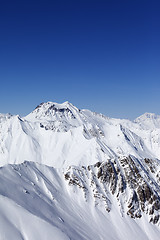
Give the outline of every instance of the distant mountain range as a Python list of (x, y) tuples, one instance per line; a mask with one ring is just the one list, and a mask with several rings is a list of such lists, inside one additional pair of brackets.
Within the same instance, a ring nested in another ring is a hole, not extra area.
[(160, 116), (150, 113), (146, 113), (132, 121), (124, 119), (109, 118), (103, 115), (86, 110), (80, 110), (67, 101), (61, 104), (50, 102), (46, 102), (36, 107), (34, 111), (25, 117), (7, 114), (0, 114), (0, 224), (0, 240), (21, 239), (28, 240), (47, 239), (62, 240), (67, 239), (78, 240), (82, 239), (91, 240), (126, 240), (130, 239), (145, 240), (159, 240), (160, 230)]

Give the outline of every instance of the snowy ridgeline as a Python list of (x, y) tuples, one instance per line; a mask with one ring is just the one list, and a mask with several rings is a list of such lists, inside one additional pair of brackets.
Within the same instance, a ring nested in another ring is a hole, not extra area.
[(94, 113), (88, 110), (80, 110), (68, 102), (61, 104), (49, 102), (40, 104), (35, 110), (26, 117), (15, 116), (0, 114), (0, 121), (0, 174), (0, 240), (18, 239), (53, 239), (58, 240), (69, 239), (76, 240), (80, 239), (93, 240), (126, 240), (130, 239), (147, 240), (159, 240), (160, 232), (160, 163), (159, 159), (160, 149), (160, 117), (153, 114), (145, 114), (133, 121), (108, 118), (100, 114)]
[(0, 114), (0, 165), (2, 166), (8, 163), (22, 163), (24, 160), (37, 162), (51, 166), (64, 168), (74, 164), (78, 166), (95, 164), (97, 162), (116, 157), (132, 155), (139, 159), (150, 158), (155, 159), (159, 159), (160, 153), (160, 117), (153, 114), (145, 114), (133, 121), (108, 118), (100, 114), (94, 113), (88, 110), (80, 110), (71, 104), (67, 102), (59, 104), (48, 102), (40, 105), (31, 113), (28, 116), (21, 118), (17, 116), (6, 115)]

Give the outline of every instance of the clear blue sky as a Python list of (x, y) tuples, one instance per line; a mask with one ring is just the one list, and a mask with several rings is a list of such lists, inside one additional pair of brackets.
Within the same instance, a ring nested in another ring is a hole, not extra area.
[(2, 0), (0, 8), (0, 112), (3, 113), (9, 112), (15, 114), (25, 115), (32, 111), (39, 103), (46, 101), (53, 101), (61, 103), (67, 100), (80, 108), (87, 108), (94, 111), (99, 112), (111, 117), (134, 119), (145, 112), (154, 112), (160, 115), (160, 12), (160, 1), (136, 0), (103, 0), (99, 0), (49, 1), (45, 0), (33, 1), (8, 1)]

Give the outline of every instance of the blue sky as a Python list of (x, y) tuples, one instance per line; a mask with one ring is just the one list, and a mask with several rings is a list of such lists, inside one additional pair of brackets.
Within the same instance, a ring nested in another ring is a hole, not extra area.
[(71, 102), (79, 108), (87, 108), (94, 111), (99, 112), (111, 117), (134, 119), (145, 112), (154, 112), (160, 115), (160, 108), (159, 106), (160, 98), (160, 26), (159, 1), (138, 0), (130, 1), (99, 0), (55, 1), (38, 1), (1, 1), (0, 15), (0, 112), (3, 113), (9, 112), (15, 114), (25, 115), (32, 111), (39, 103), (46, 101), (63, 102), (67, 100)]

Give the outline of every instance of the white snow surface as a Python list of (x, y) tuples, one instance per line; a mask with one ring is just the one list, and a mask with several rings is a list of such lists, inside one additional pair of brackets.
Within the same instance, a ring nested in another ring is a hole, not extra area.
[(113, 197), (112, 201), (113, 207), (110, 213), (106, 212), (103, 208), (95, 206), (92, 196), (86, 202), (80, 189), (68, 186), (62, 171), (51, 167), (31, 162), (25, 162), (18, 165), (8, 165), (0, 169), (0, 239), (6, 240), (13, 239), (20, 240), (24, 239), (37, 240), (44, 239), (48, 240), (52, 239), (57, 240), (79, 240), (83, 239), (88, 240), (122, 240), (126, 239), (135, 240), (159, 240), (160, 230), (158, 226), (149, 224), (146, 217), (144, 215), (143, 219), (133, 220), (127, 215), (122, 217), (117, 204)]
[[(12, 239), (21, 240), (48, 240), (52, 239), (57, 240), (133, 240), (159, 240), (160, 232), (160, 226), (149, 223), (146, 215), (139, 219), (133, 219), (126, 215), (122, 215), (120, 208), (114, 196), (111, 195), (112, 209), (109, 213), (100, 206), (96, 206), (92, 196), (89, 192), (86, 199), (80, 189), (73, 186), (69, 186), (65, 178), (65, 171), (71, 166), (79, 167), (92, 165), (98, 162), (104, 162), (108, 159), (117, 159), (126, 156), (132, 156), (140, 161), (145, 158), (156, 160), (160, 160), (160, 116), (153, 114), (147, 113), (132, 121), (124, 119), (114, 119), (86, 110), (80, 110), (67, 101), (61, 104), (50, 102), (39, 104), (35, 110), (25, 117), (21, 117), (17, 115), (4, 114), (0, 114), (0, 223), (0, 240), (8, 240)], [(159, 165), (156, 172), (160, 169)]]
[(132, 155), (140, 159), (146, 157), (154, 159), (156, 158), (160, 159), (160, 117), (152, 114), (147, 114), (143, 115), (132, 122), (128, 120), (108, 118), (100, 114), (94, 113), (88, 110), (80, 110), (68, 102), (61, 104), (49, 102), (40, 105), (31, 113), (27, 116), (22, 118), (18, 116), (4, 115), (0, 115), (0, 165), (2, 166), (9, 163), (21, 163), (26, 160), (40, 163), (59, 168), (59, 167), (64, 168), (71, 165), (85, 165), (85, 166), (96, 163), (98, 161), (103, 161), (108, 158), (119, 156), (125, 156)]

